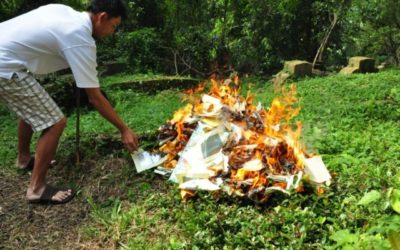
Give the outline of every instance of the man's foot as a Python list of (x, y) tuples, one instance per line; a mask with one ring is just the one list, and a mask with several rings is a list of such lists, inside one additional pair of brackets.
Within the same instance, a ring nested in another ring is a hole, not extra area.
[(24, 158), (20, 159), (19, 156), (16, 162), (16, 167), (20, 170), (25, 170), (29, 171), (33, 170), (34, 164), (34, 160), (35, 160), (33, 156), (32, 156), (28, 158)]
[(44, 187), (39, 190), (39, 192), (35, 193), (34, 193), (32, 189), (28, 188), (26, 197), (27, 197), (29, 203), (53, 204), (64, 204), (70, 201), (75, 196), (75, 192), (72, 189), (55, 187), (50, 185), (45, 185)]
[[(20, 160), (21, 159), (17, 159), (16, 164), (16, 166), (19, 170), (32, 171), (34, 166), (35, 158), (34, 156), (29, 157), (31, 158)], [(53, 168), (55, 166), (56, 162), (57, 161), (53, 160), (50, 163), (49, 168)]]

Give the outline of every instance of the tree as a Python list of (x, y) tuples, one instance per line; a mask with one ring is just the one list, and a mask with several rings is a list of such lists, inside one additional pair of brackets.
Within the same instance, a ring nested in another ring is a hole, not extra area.
[(338, 22), (339, 18), (341, 18), (343, 13), (346, 9), (351, 3), (351, 0), (339, 0), (337, 1), (332, 1), (333, 5), (328, 2), (323, 3), (325, 8), (330, 9), (331, 9), (332, 15), (331, 22), (328, 29), (327, 30), (325, 36), (324, 36), (315, 56), (312, 63), (312, 69), (315, 69), (316, 64), (318, 63), (319, 67), (323, 68), (323, 54), (328, 44), (328, 41), (332, 33)]

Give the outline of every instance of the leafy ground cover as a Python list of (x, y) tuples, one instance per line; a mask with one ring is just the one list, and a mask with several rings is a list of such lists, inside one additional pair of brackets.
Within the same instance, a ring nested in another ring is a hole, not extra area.
[[(0, 106), (0, 158), (0, 182), (2, 202), (0, 213), (0, 242), (7, 248), (71, 248), (106, 249), (111, 248), (134, 249), (248, 249), (253, 248), (270, 249), (391, 249), (390, 240), (397, 237), (394, 233), (400, 231), (400, 217), (389, 202), (400, 185), (400, 174), (398, 170), (400, 159), (400, 70), (390, 70), (375, 74), (302, 79), (296, 82), (301, 110), (299, 116), (294, 119), (304, 123), (303, 140), (309, 151), (320, 154), (334, 177), (333, 185), (323, 194), (305, 193), (288, 196), (276, 195), (263, 205), (218, 194), (201, 193), (195, 198), (183, 204), (175, 185), (150, 172), (136, 174), (128, 154), (116, 146), (95, 139), (100, 135), (112, 135), (117, 132), (95, 112), (86, 109), (81, 116), (81, 140), (82, 161), (75, 165), (73, 152), (75, 129), (75, 113), (69, 117), (69, 124), (62, 138), (55, 168), (50, 170), (49, 181), (72, 185), (79, 190), (78, 196), (72, 203), (62, 207), (31, 207), (23, 203), (23, 194), (30, 176), (16, 172), (12, 166), (15, 159), (15, 120), (4, 108)], [(112, 83), (122, 80), (118, 77), (103, 79), (107, 93), (124, 120), (140, 134), (155, 130), (172, 116), (173, 112), (183, 105), (181, 99), (184, 95), (178, 90), (165, 90), (150, 94), (127, 90), (112, 90)], [(267, 106), (276, 95), (271, 84), (259, 79), (244, 79), (243, 93), (250, 89), (255, 95), (255, 99)], [(148, 149), (154, 146), (154, 140), (142, 139), (141, 144)]]

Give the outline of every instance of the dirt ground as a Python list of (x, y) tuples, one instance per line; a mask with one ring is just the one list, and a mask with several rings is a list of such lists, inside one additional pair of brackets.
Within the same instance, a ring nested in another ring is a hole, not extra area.
[(78, 165), (65, 168), (69, 161), (57, 163), (55, 167), (49, 170), (48, 182), (53, 184), (72, 187), (77, 191), (77, 195), (70, 203), (63, 205), (31, 205), (25, 199), (25, 194), (30, 178), (30, 173), (17, 173), (13, 171), (0, 169), (0, 249), (90, 249), (101, 248), (99, 244), (89, 241), (83, 237), (82, 227), (90, 220), (88, 198), (92, 198), (94, 202), (101, 202), (111, 196), (116, 197), (123, 196), (126, 192), (117, 183), (124, 178), (124, 187), (134, 186), (134, 180), (126, 181), (126, 175), (122, 169), (131, 163), (126, 159), (116, 158), (110, 155), (100, 161), (91, 160), (82, 162)]

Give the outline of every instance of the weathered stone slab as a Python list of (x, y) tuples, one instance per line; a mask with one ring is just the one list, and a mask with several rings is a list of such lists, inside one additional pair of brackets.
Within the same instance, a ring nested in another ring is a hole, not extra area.
[(283, 85), (290, 76), (290, 74), (284, 71), (280, 71), (279, 73), (275, 75), (273, 79), (273, 83), (275, 87), (279, 87), (279, 86)]
[(286, 61), (284, 65), (284, 71), (285, 71), (292, 75), (297, 76), (302, 76), (311, 75), (312, 73), (312, 64), (306, 61), (298, 60), (293, 60), (291, 61)]
[(354, 67), (346, 66), (347, 67), (342, 68), (339, 73), (341, 74), (345, 74), (346, 75), (356, 73), (360, 73), (360, 71), (358, 67)]
[(341, 74), (365, 73), (369, 73), (376, 72), (378, 71), (376, 67), (375, 66), (375, 59), (367, 57), (359, 56), (355, 56), (357, 57), (350, 57), (348, 65), (339, 72)]
[(359, 56), (355, 57), (351, 57), (349, 60), (349, 66), (357, 67), (359, 68), (361, 73), (376, 72), (375, 63), (375, 59), (367, 57), (364, 57)]

